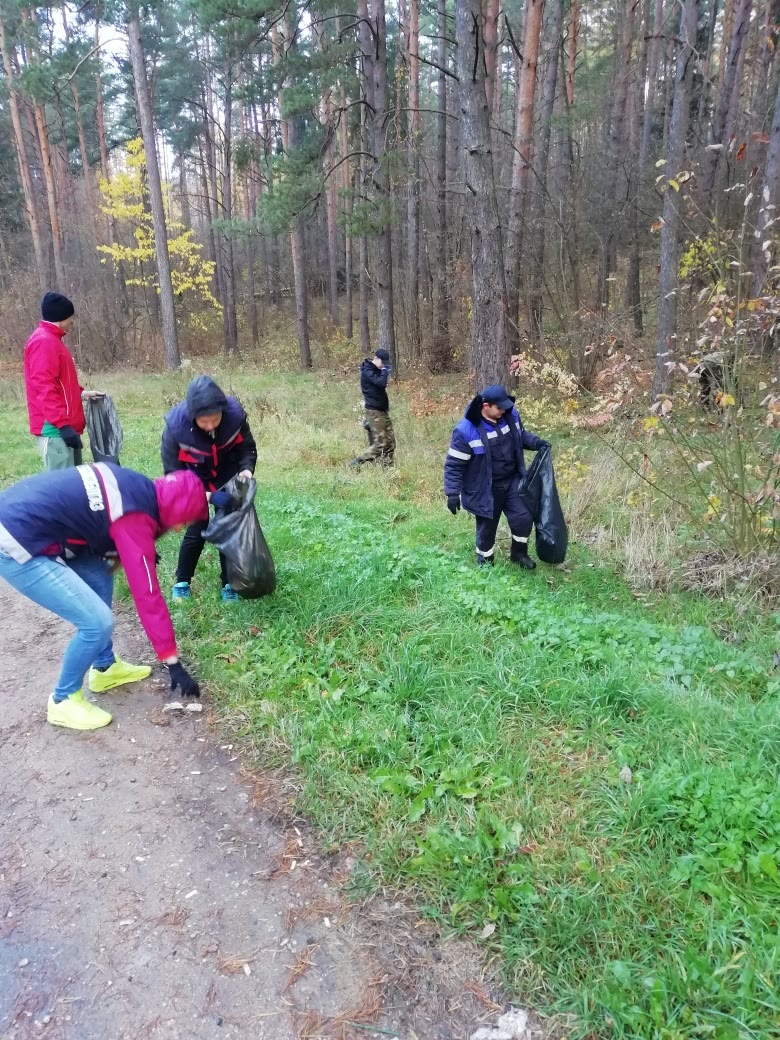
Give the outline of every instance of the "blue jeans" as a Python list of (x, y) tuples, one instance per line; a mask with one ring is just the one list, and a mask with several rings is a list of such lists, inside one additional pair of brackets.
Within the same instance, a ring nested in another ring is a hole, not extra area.
[(102, 668), (109, 666), (115, 661), (112, 645), (113, 616), (111, 608), (113, 591), (113, 575), (102, 558), (87, 555), (65, 562), (52, 557), (38, 555), (22, 565), (0, 551), (0, 575), (15, 589), (34, 602), (76, 626), (77, 630), (66, 649), (59, 678), (53, 695), (55, 702), (61, 701), (82, 688), (85, 674), (91, 665)]

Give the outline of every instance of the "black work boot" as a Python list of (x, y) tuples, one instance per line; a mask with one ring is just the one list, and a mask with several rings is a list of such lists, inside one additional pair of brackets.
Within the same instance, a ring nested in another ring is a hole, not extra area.
[(511, 562), (526, 570), (532, 570), (536, 568), (536, 562), (528, 555), (528, 546), (527, 542), (517, 542), (513, 540), (510, 552), (510, 562)]
[(484, 556), (477, 551), (477, 567), (490, 567), (494, 566), (494, 555)]

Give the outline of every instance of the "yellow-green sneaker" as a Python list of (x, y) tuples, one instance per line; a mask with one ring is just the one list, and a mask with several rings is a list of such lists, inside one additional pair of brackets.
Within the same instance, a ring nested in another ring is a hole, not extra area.
[(60, 702), (55, 702), (52, 695), (49, 699), (47, 713), (47, 720), (50, 724), (81, 731), (96, 730), (109, 724), (112, 720), (111, 714), (85, 699), (81, 689)]
[(92, 667), (89, 673), (89, 690), (94, 693), (103, 693), (122, 685), (142, 680), (148, 677), (151, 672), (151, 666), (137, 666), (124, 662), (117, 658), (105, 671), (100, 671)]

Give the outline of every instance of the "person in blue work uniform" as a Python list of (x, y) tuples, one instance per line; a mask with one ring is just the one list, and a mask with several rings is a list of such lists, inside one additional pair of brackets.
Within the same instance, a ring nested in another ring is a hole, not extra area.
[(493, 566), (496, 534), (502, 513), (506, 516), (512, 538), (509, 561), (531, 571), (537, 565), (528, 553), (528, 542), (533, 520), (518, 488), (519, 482), (526, 472), (524, 448), (536, 451), (549, 446), (548, 442), (525, 429), (512, 397), (502, 385), (491, 385), (475, 396), (453, 432), (444, 467), (444, 489), (448, 508), (454, 516), (462, 507), (475, 516), (477, 562), (478, 566)]

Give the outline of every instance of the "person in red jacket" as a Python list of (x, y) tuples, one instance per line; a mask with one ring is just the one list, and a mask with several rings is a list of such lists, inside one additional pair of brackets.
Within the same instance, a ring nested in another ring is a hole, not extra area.
[(71, 301), (60, 293), (48, 292), (43, 298), (41, 306), (42, 320), (27, 342), (24, 352), (24, 372), (30, 431), (36, 438), (45, 470), (58, 470), (81, 464), (82, 458), (82, 446), (81, 435), (86, 427), (82, 400), (101, 396), (97, 391), (86, 391), (80, 386), (72, 356), (63, 341), (73, 322), (75, 310)]
[[(89, 689), (98, 693), (147, 677), (150, 667), (129, 665), (116, 659), (112, 649), (113, 616), (112, 612), (113, 572), (117, 564), (122, 565), (142, 624), (159, 660), (168, 666), (171, 689), (179, 688), (184, 696), (199, 696), (199, 686), (180, 662), (171, 618), (157, 579), (155, 540), (166, 532), (208, 518), (207, 494), (200, 479), (190, 471), (179, 471), (155, 480), (122, 466), (102, 462), (29, 477), (0, 492), (0, 577), (29, 599), (74, 625), (76, 630), (64, 654), (60, 675), (48, 704), (48, 723), (78, 730), (94, 730), (111, 723), (112, 715), (83, 697), (83, 685), (89, 671)], [(224, 506), (214, 494), (214, 506)]]

